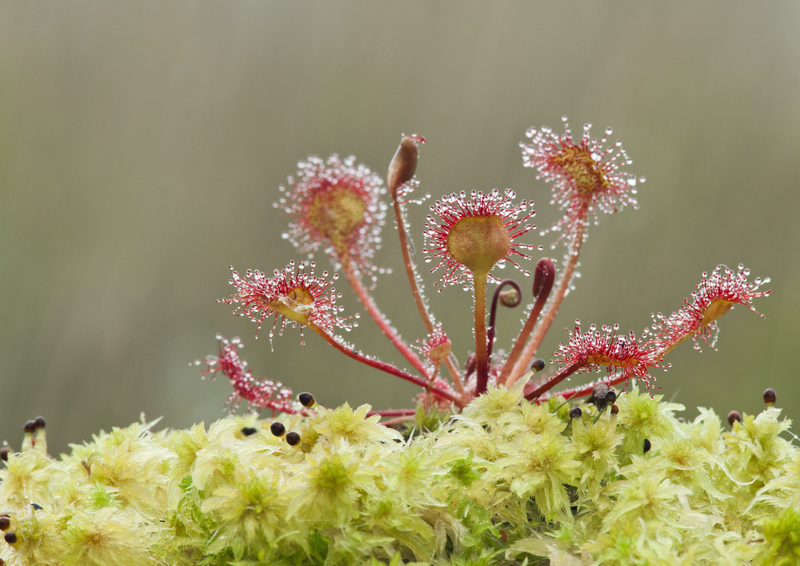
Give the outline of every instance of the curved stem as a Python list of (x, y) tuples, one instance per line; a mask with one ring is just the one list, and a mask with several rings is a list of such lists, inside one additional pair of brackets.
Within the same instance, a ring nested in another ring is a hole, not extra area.
[(312, 322), (309, 322), (308, 327), (324, 339), (335, 348), (344, 354), (353, 359), (374, 368), (413, 383), (425, 389), (429, 389), (435, 395), (439, 397), (444, 398), (454, 403), (459, 407), (463, 406), (461, 399), (457, 396), (445, 390), (431, 386), (427, 380), (418, 377), (401, 370), (390, 364), (365, 356), (357, 351), (341, 343)]
[(570, 248), (568, 261), (559, 281), (558, 287), (548, 308), (535, 330), (533, 335), (525, 347), (509, 378), (512, 383), (519, 379), (527, 370), (527, 365), (536, 353), (551, 325), (569, 288), (570, 283), (576, 269), (585, 233), (585, 226), (581, 225), (576, 235), (575, 242)]
[(584, 367), (582, 363), (577, 363), (564, 367), (549, 380), (531, 392), (525, 395), (525, 399), (530, 401), (536, 399), (562, 381), (583, 367)]
[[(423, 322), (429, 334), (433, 332), (433, 321), (427, 309), (427, 305), (419, 289), (419, 279), (415, 263), (412, 259), (409, 247), (410, 238), (406, 230), (406, 225), (401, 202), (397, 197), (397, 187), (392, 192), (396, 223), (406, 273), (414, 300)], [(444, 362), (450, 374), (452, 380), (457, 391), (463, 395), (464, 391), (458, 371), (452, 356), (448, 356)]]
[[(488, 337), (487, 356), (490, 364), (496, 333), (496, 317), (498, 304), (502, 302), (504, 306), (512, 308), (518, 306), (521, 301), (521, 290), (518, 284), (513, 279), (503, 279), (497, 286), (493, 294), (490, 310), (489, 325), (487, 333)], [(504, 286), (511, 286), (516, 293), (511, 300), (501, 299)]]
[(533, 294), (536, 300), (526, 322), (516, 340), (510, 354), (503, 367), (497, 383), (504, 383), (507, 388), (511, 387), (524, 373), (512, 377), (512, 371), (520, 357), (537, 320), (549, 297), (553, 285), (555, 270), (553, 263), (550, 259), (544, 258), (537, 263), (533, 287)]
[(475, 394), (480, 395), (487, 391), (489, 370), (487, 340), (486, 321), (485, 317), (486, 303), (485, 299), (487, 280), (487, 273), (473, 273), (475, 302), (474, 313), (474, 322), (476, 346), (476, 360), (477, 382)]
[(343, 269), (347, 279), (361, 302), (382, 331), (399, 351), (411, 364), (420, 374), (427, 377), (428, 374), (424, 364), (419, 358), (402, 339), (395, 329), (392, 328), (390, 322), (380, 311), (372, 299), (369, 293), (363, 285), (360, 278), (347, 257), (342, 258)]

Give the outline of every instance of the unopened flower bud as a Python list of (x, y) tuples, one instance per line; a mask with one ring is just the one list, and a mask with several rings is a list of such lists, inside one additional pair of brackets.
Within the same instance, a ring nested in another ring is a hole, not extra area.
[(416, 169), (418, 158), (418, 153), (417, 142), (425, 143), (424, 137), (416, 136), (404, 136), (389, 166), (387, 177), (388, 188), (393, 199), (396, 198), (398, 188), (413, 178)]
[(555, 272), (555, 268), (553, 262), (548, 258), (544, 258), (538, 261), (534, 271), (533, 294), (537, 300), (542, 296), (545, 298), (549, 296), (551, 290), (554, 282)]

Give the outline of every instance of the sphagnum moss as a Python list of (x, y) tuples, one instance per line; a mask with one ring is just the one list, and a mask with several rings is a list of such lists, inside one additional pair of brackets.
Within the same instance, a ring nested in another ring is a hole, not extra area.
[[(165, 564), (523, 564), (654, 564), (795, 564), (800, 553), (797, 507), (800, 502), (800, 451), (782, 436), (790, 425), (773, 406), (724, 428), (715, 412), (704, 408), (692, 423), (674, 417), (681, 407), (634, 391), (620, 398), (618, 413), (584, 404), (580, 416), (571, 419), (557, 406), (524, 404), (524, 379), (509, 390), (489, 388), (485, 403), (476, 403), (432, 432), (416, 432), (407, 440), (366, 416), (370, 407), (325, 409), (310, 417), (283, 416), (286, 428), (317, 431), (312, 444), (292, 446), (269, 432), (272, 422), (232, 417), (184, 431), (153, 432), (153, 423), (142, 422), (100, 434), (57, 459), (29, 447), (11, 455), (0, 473), (0, 512), (6, 540), (0, 544), (0, 556), (6, 565)], [(640, 443), (645, 436), (653, 447), (645, 454)], [(240, 432), (248, 427), (261, 431), (248, 436)], [(506, 407), (498, 418), (498, 403)]]

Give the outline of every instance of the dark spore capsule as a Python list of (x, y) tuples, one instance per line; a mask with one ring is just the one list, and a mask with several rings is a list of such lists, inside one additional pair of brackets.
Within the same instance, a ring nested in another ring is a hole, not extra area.
[(299, 393), (298, 399), (304, 407), (311, 407), (315, 401), (314, 397), (311, 393), (307, 392)]
[(27, 433), (31, 433), (35, 432), (36, 428), (36, 425), (34, 420), (30, 420), (25, 422), (24, 427), (24, 432)]
[(8, 456), (10, 452), (10, 448), (7, 446), (3, 446), (0, 450), (0, 460), (4, 461), (4, 462), (8, 461)]
[(763, 394), (763, 399), (765, 403), (769, 406), (775, 405), (776, 400), (776, 394), (775, 390), (771, 388), (767, 388)]
[(613, 404), (611, 408), (611, 413), (615, 415), (619, 413), (619, 407), (615, 404)]
[(35, 503), (31, 503), (32, 508), (35, 510), (40, 510), (44, 508), (42, 506)]
[(0, 517), (0, 530), (5, 531), (6, 531), (10, 528), (11, 522), (9, 516), (5, 515), (1, 516)]
[(582, 415), (582, 410), (578, 407), (574, 407), (570, 410), (569, 415), (571, 419), (580, 418)]
[(286, 434), (286, 440), (288, 444), (292, 446), (296, 446), (300, 441), (300, 435), (296, 432), (293, 431)]
[(42, 416), (38, 416), (34, 421), (35, 427), (37, 430), (40, 429), (44, 429), (46, 425), (46, 421), (44, 417)]
[(733, 411), (730, 411), (727, 417), (730, 426), (733, 426), (734, 421), (735, 422), (742, 422), (742, 418), (739, 412), (735, 410), (731, 410)]
[(242, 434), (246, 436), (250, 436), (257, 433), (257, 429), (252, 427), (243, 427), (241, 430)]
[(605, 399), (606, 403), (610, 404), (614, 404), (617, 399), (617, 395), (615, 391), (613, 389), (609, 389), (607, 393), (605, 395)]
[(271, 423), (270, 430), (274, 436), (279, 437), (283, 436), (285, 433), (285, 426), (280, 422), (275, 422)]
[(545, 367), (546, 363), (543, 359), (538, 358), (533, 360), (530, 367), (531, 371), (535, 373), (542, 371)]
[(15, 544), (17, 541), (17, 535), (12, 531), (7, 531), (4, 536), (4, 540), (9, 544)]
[(643, 448), (643, 452), (646, 453), (650, 451), (651, 447), (651, 443), (648, 438), (644, 440)]

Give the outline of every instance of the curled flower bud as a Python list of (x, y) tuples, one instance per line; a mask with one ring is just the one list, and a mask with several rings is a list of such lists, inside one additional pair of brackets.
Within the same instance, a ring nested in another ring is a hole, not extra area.
[(503, 290), (499, 295), (499, 302), (505, 307), (513, 308), (519, 305), (521, 301), (521, 295), (518, 289), (512, 288), (507, 290)]

